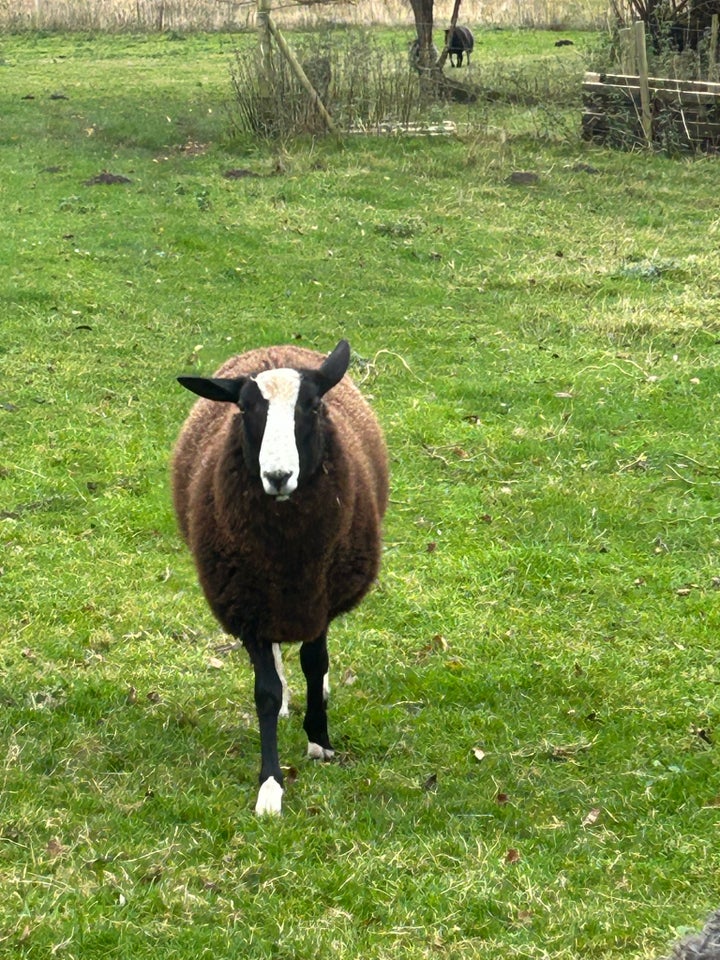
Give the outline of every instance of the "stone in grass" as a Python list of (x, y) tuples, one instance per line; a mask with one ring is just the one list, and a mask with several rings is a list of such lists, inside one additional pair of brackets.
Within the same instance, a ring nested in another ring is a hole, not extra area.
[(128, 178), (124, 176), (111, 173), (107, 171), (103, 171), (83, 182), (84, 186), (122, 184), (131, 183), (132, 181)]
[(254, 178), (260, 175), (247, 168), (236, 168), (227, 170), (223, 173), (223, 177), (227, 179), (235, 179)]
[(515, 171), (506, 178), (507, 183), (515, 185), (536, 185), (540, 183), (540, 178), (538, 174), (530, 171)]
[(583, 162), (577, 162), (571, 168), (573, 172), (583, 172), (591, 175), (595, 175), (600, 173), (599, 169), (587, 163)]

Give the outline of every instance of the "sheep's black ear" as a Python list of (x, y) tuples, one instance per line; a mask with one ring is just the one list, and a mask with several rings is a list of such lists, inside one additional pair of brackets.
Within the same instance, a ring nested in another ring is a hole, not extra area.
[(221, 378), (206, 378), (191, 376), (181, 376), (176, 379), (182, 386), (201, 397), (214, 401), (220, 401), (237, 403), (246, 378), (225, 379)]
[(350, 346), (348, 340), (342, 339), (324, 361), (315, 374), (315, 378), (318, 385), (320, 396), (323, 395), (340, 381), (348, 369), (350, 358)]

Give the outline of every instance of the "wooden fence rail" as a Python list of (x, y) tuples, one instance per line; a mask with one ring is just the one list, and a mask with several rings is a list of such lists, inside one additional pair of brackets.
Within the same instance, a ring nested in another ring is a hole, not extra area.
[(631, 38), (627, 32), (621, 41), (620, 56), (623, 72), (615, 74), (586, 72), (583, 85), (583, 134), (585, 138), (619, 146), (656, 145), (680, 147), (695, 150), (720, 150), (720, 83), (716, 82), (717, 70), (711, 61), (711, 79), (699, 81), (652, 77), (648, 75), (644, 26), (640, 21), (634, 25)]

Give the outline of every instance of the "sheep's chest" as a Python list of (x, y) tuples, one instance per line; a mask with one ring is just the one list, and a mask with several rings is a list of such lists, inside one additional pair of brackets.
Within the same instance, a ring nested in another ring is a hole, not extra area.
[(202, 561), (198, 556), (200, 577), (208, 600), (217, 618), (231, 634), (245, 638), (252, 636), (271, 642), (307, 642), (316, 639), (327, 627), (330, 617), (330, 562), (308, 535), (298, 538), (272, 535), (267, 529), (262, 540), (256, 537), (234, 538), (214, 553), (204, 571)]

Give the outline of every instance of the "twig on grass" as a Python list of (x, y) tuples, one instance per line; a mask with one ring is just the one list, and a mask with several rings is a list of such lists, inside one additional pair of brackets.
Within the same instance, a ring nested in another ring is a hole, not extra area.
[(710, 472), (716, 472), (720, 471), (720, 466), (716, 465), (711, 465), (705, 464), (690, 456), (679, 452), (673, 452), (670, 454), (680, 460), (685, 460), (693, 464), (703, 470)]
[[(635, 375), (632, 372), (625, 369), (613, 360), (605, 364), (593, 365), (586, 366), (577, 373), (577, 378), (588, 372), (595, 371), (600, 371), (609, 368), (615, 368), (624, 375), (631, 377)], [(650, 380), (650, 374), (636, 362), (629, 359), (623, 360), (637, 369), (643, 376), (646, 380)]]
[(426, 382), (416, 374), (412, 370), (406, 360), (399, 354), (386, 348), (382, 348), (381, 350), (377, 351), (372, 360), (367, 362), (364, 377), (358, 382), (364, 383), (371, 374), (377, 372), (377, 360), (380, 355), (386, 354), (399, 360), (403, 366), (411, 376), (419, 382), (425, 384)]
[(435, 447), (425, 444), (421, 445), (430, 458), (440, 460), (445, 466), (451, 466), (458, 462), (465, 463), (472, 462), (481, 458), (479, 454), (475, 456), (461, 455), (457, 453), (457, 460), (452, 462), (441, 455), (438, 451), (445, 449), (454, 452), (460, 449), (453, 444), (442, 447)]

